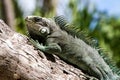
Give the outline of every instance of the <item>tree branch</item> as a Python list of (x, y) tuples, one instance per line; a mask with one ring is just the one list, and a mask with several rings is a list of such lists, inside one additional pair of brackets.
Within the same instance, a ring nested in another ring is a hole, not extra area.
[(66, 63), (56, 56), (55, 55), (51, 55), (45, 54), (40, 51), (36, 50), (34, 50), (35, 48), (31, 45), (29, 43), (27, 37), (21, 34), (17, 33), (12, 30), (1, 20), (0, 21), (0, 80), (87, 80), (85, 79), (89, 80), (90, 77), (81, 72), (82, 71), (78, 69), (73, 67), (73, 66)]

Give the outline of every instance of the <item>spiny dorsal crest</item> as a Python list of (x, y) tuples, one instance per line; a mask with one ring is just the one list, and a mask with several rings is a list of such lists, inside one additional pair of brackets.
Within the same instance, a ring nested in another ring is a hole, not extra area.
[(63, 17), (65, 16), (56, 16), (55, 18), (54, 16), (55, 23), (59, 25), (61, 28), (65, 27), (68, 23), (68, 21)]
[[(54, 16), (55, 23), (60, 26), (61, 29), (65, 31), (69, 34), (73, 36), (73, 37), (77, 37), (83, 40), (84, 41), (88, 44), (92, 46), (93, 47), (95, 47), (96, 43), (94, 42), (95, 40), (94, 41), (89, 37), (88, 36), (86, 32), (85, 31), (81, 31), (81, 28), (80, 27), (76, 27), (71, 24), (69, 24), (69, 22), (63, 17), (65, 16), (56, 16), (55, 18)], [(93, 44), (94, 44), (94, 45), (93, 46)]]

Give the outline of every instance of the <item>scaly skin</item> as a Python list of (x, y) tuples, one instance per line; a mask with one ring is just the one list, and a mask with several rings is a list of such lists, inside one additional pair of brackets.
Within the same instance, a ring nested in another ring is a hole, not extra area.
[[(55, 22), (54, 20), (46, 18), (42, 18), (38, 16), (29, 16), (25, 18), (28, 30), (28, 31), (32, 39), (32, 43), (35, 44), (33, 45), (42, 51), (47, 53), (50, 54), (55, 54), (62, 58), (63, 59), (73, 64), (78, 66), (79, 68), (88, 73), (88, 74), (93, 76), (99, 79), (100, 80), (117, 80), (117, 76), (113, 74), (112, 70), (109, 67), (103, 59), (99, 54), (97, 50), (86, 44), (85, 42), (78, 38), (68, 34), (67, 32), (62, 30)], [(39, 41), (34, 41), (37, 40)], [(40, 44), (42, 43), (43, 45)]]

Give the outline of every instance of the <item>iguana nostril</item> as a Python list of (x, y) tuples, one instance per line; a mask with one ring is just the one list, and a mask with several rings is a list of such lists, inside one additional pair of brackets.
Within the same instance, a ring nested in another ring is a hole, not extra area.
[(28, 19), (28, 17), (26, 17), (25, 20), (26, 22)]

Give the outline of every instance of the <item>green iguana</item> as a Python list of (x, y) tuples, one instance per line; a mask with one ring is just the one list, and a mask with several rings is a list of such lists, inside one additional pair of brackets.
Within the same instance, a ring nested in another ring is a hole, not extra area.
[(100, 55), (98, 51), (94, 48), (92, 47), (81, 39), (79, 35), (79, 37), (71, 34), (73, 33), (71, 32), (66, 28), (67, 22), (60, 20), (63, 19), (59, 17), (55, 17), (54, 19), (49, 18), (45, 18), (37, 16), (29, 16), (25, 19), (27, 27), (29, 34), (32, 39), (32, 43), (35, 44), (33, 45), (42, 51), (49, 54), (54, 54), (71, 63), (78, 66), (78, 68), (82, 69), (84, 71), (90, 75), (91, 75), (99, 79), (100, 80), (120, 80), (118, 75), (114, 73), (107, 63), (104, 60)]

